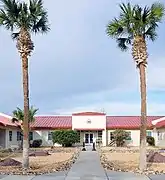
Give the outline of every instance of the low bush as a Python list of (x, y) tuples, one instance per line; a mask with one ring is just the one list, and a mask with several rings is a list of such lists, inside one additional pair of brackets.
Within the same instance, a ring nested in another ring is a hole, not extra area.
[(31, 146), (36, 148), (41, 146), (42, 144), (42, 140), (40, 139), (35, 140), (33, 141)]
[(121, 129), (118, 129), (113, 132), (114, 136), (114, 141), (116, 142), (116, 146), (119, 147), (123, 146), (126, 140), (130, 140), (132, 138), (130, 137), (129, 136), (128, 132), (125, 131)]
[(155, 141), (154, 137), (148, 136), (147, 137), (147, 141), (148, 145), (153, 146), (155, 146)]
[(79, 141), (79, 137), (77, 132), (73, 130), (57, 130), (52, 133), (53, 143), (57, 143), (62, 145), (64, 147), (71, 147), (73, 144), (78, 142)]

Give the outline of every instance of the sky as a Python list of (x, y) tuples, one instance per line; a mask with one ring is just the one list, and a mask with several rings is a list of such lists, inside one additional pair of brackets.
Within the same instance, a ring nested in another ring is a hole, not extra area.
[[(51, 31), (45, 35), (32, 36), (36, 48), (29, 59), (30, 91), (30, 104), (39, 109), (38, 114), (68, 114), (85, 111), (103, 111), (110, 115), (140, 115), (140, 108), (139, 73), (131, 56), (131, 51), (126, 52), (122, 52), (117, 47), (115, 40), (108, 37), (105, 32), (106, 26), (111, 19), (118, 16), (119, 12), (119, 3), (129, 1), (89, 0), (68, 0), (50, 0), (48, 1), (44, 0), (44, 6), (48, 12), (48, 16), (51, 27)], [(10, 32), (0, 27), (0, 50), (1, 48), (0, 59), (1, 63), (0, 70), (0, 112), (11, 114), (16, 107), (23, 107), (22, 78), (21, 61), (14, 42), (11, 40)], [(165, 38), (164, 31), (165, 21), (159, 25), (158, 34), (158, 39), (153, 43), (148, 41), (148, 52), (149, 54), (147, 72), (147, 109), (148, 115), (165, 115), (165, 51), (164, 46)], [(132, 0), (131, 3), (137, 3), (141, 5), (150, 5), (154, 0)], [(164, 3), (164, 0), (159, 1)]]

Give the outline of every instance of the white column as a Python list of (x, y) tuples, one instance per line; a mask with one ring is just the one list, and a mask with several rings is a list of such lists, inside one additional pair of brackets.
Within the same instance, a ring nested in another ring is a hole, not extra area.
[(153, 136), (155, 140), (155, 144), (157, 147), (158, 142), (158, 138), (157, 129), (155, 127), (153, 130)]
[(106, 129), (102, 131), (102, 145), (105, 146), (106, 146)]

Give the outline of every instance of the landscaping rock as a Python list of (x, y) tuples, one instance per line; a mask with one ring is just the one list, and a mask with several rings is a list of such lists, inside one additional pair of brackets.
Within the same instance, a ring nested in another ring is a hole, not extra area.
[[(75, 164), (75, 162), (79, 155), (80, 149), (76, 149), (76, 150), (73, 155), (72, 155), (70, 159), (64, 161), (58, 162), (55, 163), (50, 166), (49, 165), (42, 168), (40, 168), (36, 165), (37, 166), (32, 166), (26, 171), (23, 170), (21, 166), (17, 166), (13, 167), (10, 165), (6, 168), (7, 167), (2, 168), (4, 169), (0, 168), (0, 174), (11, 175), (39, 175), (51, 173), (61, 171), (68, 171), (68, 168), (69, 170), (74, 162)], [(30, 152), (33, 153), (35, 152)], [(2, 167), (1, 164), (0, 166)]]
[(157, 163), (165, 163), (165, 156), (164, 156), (161, 154), (157, 152), (150, 152), (147, 156), (147, 162), (151, 162), (154, 163), (152, 162)]
[[(154, 174), (165, 174), (165, 170), (163, 170), (157, 171), (159, 170), (154, 171), (152, 168), (148, 168), (143, 172), (142, 172), (137, 168), (128, 167), (122, 166), (121, 162), (115, 161), (111, 162), (113, 161), (108, 161), (105, 155), (102, 151), (98, 152), (100, 153), (100, 158), (102, 166), (107, 170), (118, 171), (127, 172), (131, 172), (141, 174), (147, 175)], [(164, 156), (157, 152), (156, 152), (153, 151), (149, 153), (147, 157), (147, 161), (150, 162), (161, 163), (165, 163), (165, 156)]]
[(37, 151), (29, 153), (29, 156), (46, 156), (50, 155), (50, 153), (46, 151)]
[(9, 158), (5, 159), (0, 161), (0, 166), (21, 166), (22, 164), (22, 163), (13, 159)]
[(69, 148), (68, 146), (68, 148), (60, 147), (53, 147), (55, 148), (50, 147), (52, 148), (48, 151), (51, 153), (55, 153), (58, 152), (56, 153), (60, 152), (69, 153), (73, 151), (73, 148)]

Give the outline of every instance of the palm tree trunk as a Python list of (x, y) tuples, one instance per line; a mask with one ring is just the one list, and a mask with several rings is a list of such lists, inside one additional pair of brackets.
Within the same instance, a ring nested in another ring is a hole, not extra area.
[(146, 91), (146, 74), (145, 70), (147, 63), (147, 59), (148, 55), (147, 52), (147, 48), (145, 40), (143, 36), (142, 36), (136, 35), (138, 36), (135, 36), (132, 48), (132, 55), (140, 72), (140, 84), (141, 102), (141, 117), (140, 136), (140, 157), (139, 168), (142, 172), (143, 171), (145, 170), (147, 166), (146, 157), (146, 136), (147, 118), (147, 112)]
[(26, 55), (24, 54), (22, 57), (22, 64), (23, 80), (23, 87), (24, 103), (24, 113), (23, 130), (23, 162), (22, 167), (23, 165), (23, 169), (28, 169), (29, 167), (29, 93), (28, 76), (28, 59)]
[(141, 119), (140, 136), (140, 159), (139, 168), (142, 172), (143, 171), (145, 170), (147, 166), (146, 157), (146, 133), (147, 117), (147, 112), (146, 95), (146, 77), (145, 66), (142, 62), (139, 66), (140, 76), (140, 82), (141, 98)]

